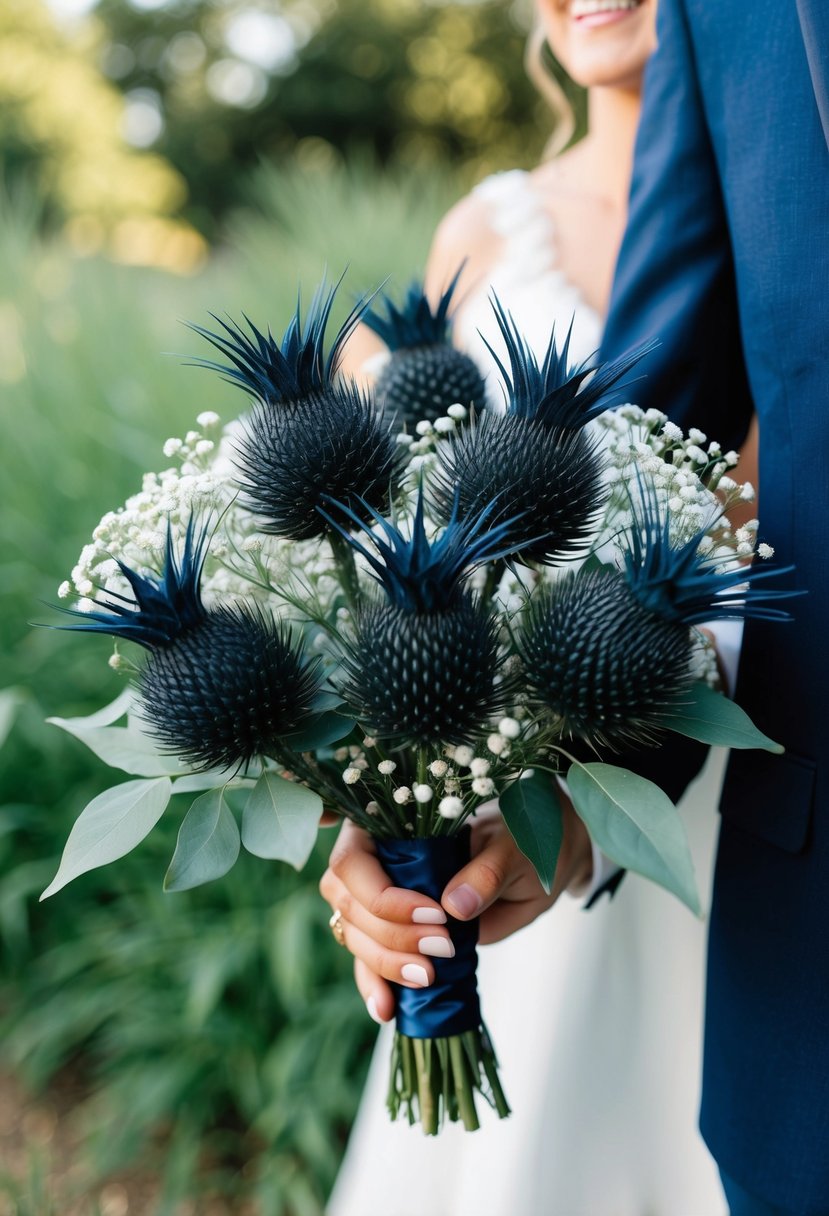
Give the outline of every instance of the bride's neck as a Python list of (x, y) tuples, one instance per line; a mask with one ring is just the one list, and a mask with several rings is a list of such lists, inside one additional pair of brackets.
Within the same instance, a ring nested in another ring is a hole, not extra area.
[(605, 87), (592, 87), (588, 95), (588, 133), (583, 142), (583, 153), (592, 182), (611, 203), (622, 211), (626, 210), (631, 176), (634, 145), (641, 104), (640, 90)]

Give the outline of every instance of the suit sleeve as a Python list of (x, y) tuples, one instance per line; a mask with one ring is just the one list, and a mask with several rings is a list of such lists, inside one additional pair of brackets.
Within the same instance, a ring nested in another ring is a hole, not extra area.
[(658, 11), (659, 45), (646, 71), (642, 116), (636, 145), (628, 222), (619, 256), (601, 358), (612, 359), (645, 338), (657, 338), (660, 346), (640, 365), (643, 377), (632, 389), (631, 398), (645, 408), (663, 409), (682, 427), (696, 426), (720, 442), (725, 450), (740, 446), (753, 413), (740, 339), (733, 259), (717, 165), (711, 144), (683, 0), (660, 0)]

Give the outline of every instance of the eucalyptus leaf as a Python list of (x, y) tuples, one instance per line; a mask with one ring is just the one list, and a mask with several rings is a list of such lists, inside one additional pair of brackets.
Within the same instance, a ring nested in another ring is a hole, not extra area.
[(563, 835), (562, 811), (556, 782), (550, 775), (536, 771), (530, 777), (513, 781), (499, 797), (499, 805), (505, 822), (518, 847), (533, 865), (546, 892), (551, 891)]
[(241, 839), (247, 851), (260, 858), (285, 860), (299, 870), (306, 862), (315, 842), (323, 807), (322, 798), (304, 786), (288, 781), (271, 771), (263, 774), (248, 797), (243, 813)]
[(61, 728), (86, 745), (92, 752), (109, 765), (133, 775), (148, 777), (181, 774), (185, 766), (175, 757), (161, 753), (151, 738), (142, 732), (129, 727), (102, 726), (90, 728), (84, 719), (77, 720), (52, 717), (46, 721)]
[(188, 890), (223, 876), (236, 862), (240, 849), (240, 834), (233, 814), (225, 801), (223, 788), (209, 790), (194, 801), (183, 820), (178, 835), (175, 851), (164, 880), (164, 891), (179, 891)]
[(775, 742), (756, 728), (742, 708), (723, 694), (715, 691), (702, 681), (698, 681), (688, 691), (664, 720), (664, 725), (671, 730), (708, 744), (738, 749), (763, 749), (776, 754), (782, 754), (785, 750), (783, 746)]
[(586, 825), (593, 840), (611, 860), (656, 882), (676, 895), (697, 915), (702, 914), (692, 860), (683, 823), (673, 803), (657, 785), (625, 769), (601, 763), (574, 763), (567, 773), (567, 783), (576, 810)]
[(56, 876), (40, 897), (41, 901), (54, 894), (76, 877), (124, 856), (145, 838), (161, 817), (168, 804), (173, 788), (167, 776), (153, 780), (128, 781), (103, 792), (89, 803), (75, 822), (66, 843)]
[(293, 735), (284, 737), (283, 742), (296, 752), (311, 751), (334, 744), (346, 738), (354, 728), (356, 722), (335, 711), (325, 711), (308, 728)]

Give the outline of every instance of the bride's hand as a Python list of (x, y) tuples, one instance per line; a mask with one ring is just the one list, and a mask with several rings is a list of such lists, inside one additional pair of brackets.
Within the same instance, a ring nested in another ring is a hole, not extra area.
[(344, 822), (319, 889), (331, 907), (341, 913), (345, 945), (355, 957), (355, 980), (373, 1018), (388, 1022), (394, 1015), (394, 996), (388, 980), (409, 987), (425, 987), (435, 979), (431, 957), (446, 957), (453, 950), (446, 925), (447, 915), (464, 922), (480, 915), (480, 944), (498, 941), (525, 926), (552, 905), (563, 890), (588, 884), (591, 875), (592, 852), (588, 833), (567, 799), (562, 795), (564, 835), (551, 894), (545, 893), (531, 864), (518, 849), (499, 814), (479, 815), (472, 823), (472, 860), (446, 886), (439, 904), (423, 895), (394, 887), (378, 861), (372, 838), (349, 822)]

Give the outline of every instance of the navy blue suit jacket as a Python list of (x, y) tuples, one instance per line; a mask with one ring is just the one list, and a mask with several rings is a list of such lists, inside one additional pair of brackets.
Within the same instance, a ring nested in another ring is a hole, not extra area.
[[(784, 757), (761, 752), (733, 752), (721, 801), (722, 821), (710, 931), (701, 1130), (722, 1169), (752, 1193), (797, 1214), (829, 1212), (829, 552), (829, 0), (659, 0), (659, 48), (648, 68), (626, 235), (622, 246), (602, 355), (611, 358), (649, 335), (661, 339), (634, 397), (736, 448), (755, 408), (760, 422), (760, 536), (774, 546), (780, 564), (795, 563), (795, 579), (809, 594), (792, 602), (793, 625), (747, 625), (736, 697), (761, 729), (787, 747)], [(653, 775), (676, 793), (687, 750), (664, 746)]]

